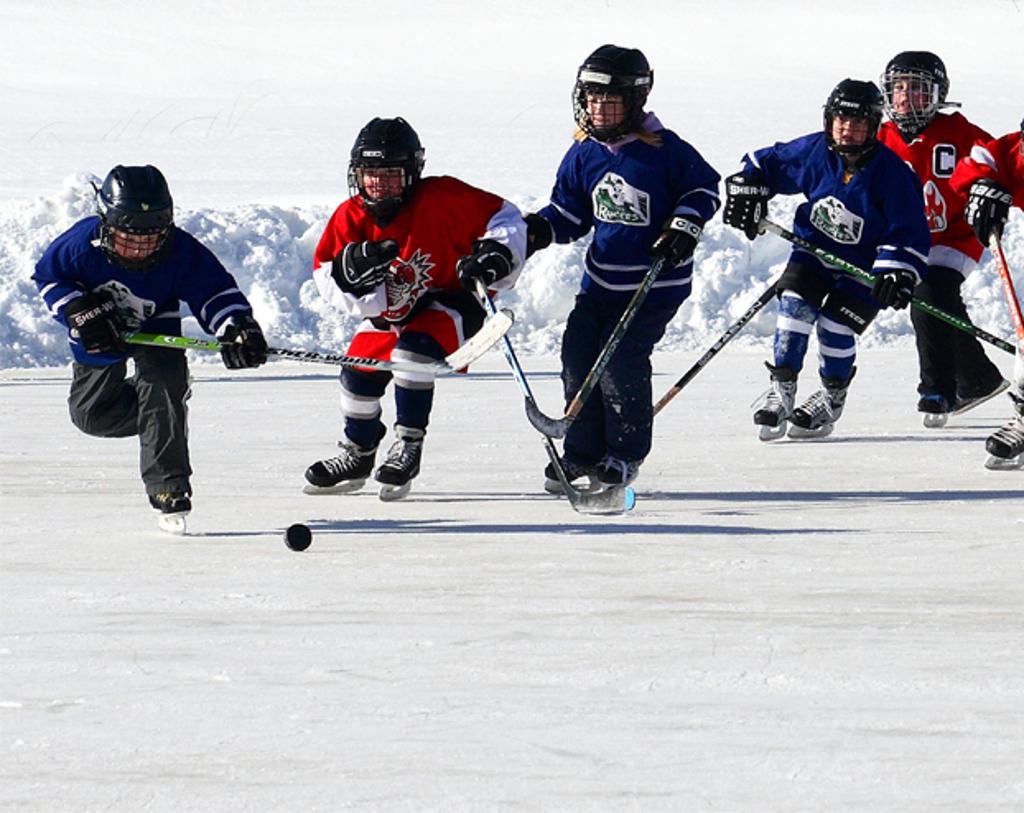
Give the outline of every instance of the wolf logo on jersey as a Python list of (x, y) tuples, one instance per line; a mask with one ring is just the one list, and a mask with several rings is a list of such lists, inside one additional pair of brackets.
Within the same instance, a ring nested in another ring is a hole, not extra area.
[(849, 211), (840, 200), (831, 195), (814, 202), (811, 213), (810, 221), (813, 226), (836, 242), (853, 245), (859, 243), (863, 230), (864, 221), (861, 217)]
[(430, 271), (436, 265), (430, 261), (430, 255), (421, 253), (417, 248), (412, 258), (407, 261), (400, 258), (394, 263), (386, 280), (386, 287), (388, 306), (382, 316), (389, 321), (400, 321), (411, 311), (420, 297), (430, 286), (432, 279)]
[(116, 280), (111, 280), (99, 286), (99, 290), (107, 291), (111, 296), (115, 304), (118, 316), (125, 329), (131, 331), (138, 330), (141, 325), (156, 312), (156, 303), (151, 300), (142, 298), (136, 295), (124, 284)]
[(650, 198), (649, 194), (632, 186), (620, 175), (609, 172), (598, 183), (592, 192), (594, 217), (605, 222), (636, 226), (646, 226), (650, 224)]

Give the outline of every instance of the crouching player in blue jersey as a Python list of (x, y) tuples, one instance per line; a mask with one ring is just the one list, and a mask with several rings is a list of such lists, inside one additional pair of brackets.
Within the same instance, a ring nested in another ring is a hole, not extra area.
[[(806, 250), (795, 248), (777, 286), (779, 313), (774, 339), (774, 364), (768, 364), (772, 389), (753, 416), (762, 441), (784, 436), (790, 422), (789, 437), (828, 436), (843, 410), (848, 388), (855, 371), (856, 340), (883, 307), (906, 308), (915, 286), (926, 272), (931, 237), (921, 204), (921, 185), (911, 169), (890, 149), (878, 143), (876, 136), (882, 113), (882, 96), (874, 83), (845, 79), (833, 89), (824, 108), (824, 131), (746, 154), (741, 172), (727, 179), (724, 221), (754, 239), (773, 194), (803, 194), (808, 199), (796, 209), (793, 231), (797, 236), (875, 275), (874, 288), (828, 265)], [(811, 333), (817, 330), (822, 388), (795, 408), (797, 384)]]
[[(82, 432), (99, 437), (140, 437), (140, 472), (151, 505), (175, 529), (185, 530), (183, 516), (191, 510), (190, 466), (186, 426), (189, 377), (184, 351), (124, 344), (123, 331), (139, 331), (181, 335), (180, 300), (184, 300), (202, 327), (227, 343), (221, 354), (228, 368), (256, 367), (266, 361), (266, 343), (249, 304), (232, 277), (210, 251), (173, 223), (173, 202), (164, 177), (154, 166), (117, 166), (112, 169), (97, 192), (97, 215), (81, 220), (53, 241), (37, 264), (33, 278), (53, 317), (67, 328), (74, 361), (69, 400), (71, 420)], [(127, 377), (127, 359), (134, 362), (134, 375)]]
[[(669, 322), (690, 293), (694, 251), (706, 221), (717, 212), (719, 176), (692, 147), (643, 108), (653, 83), (653, 72), (641, 51), (606, 44), (591, 54), (579, 68), (574, 92), (575, 140), (560, 164), (549, 204), (528, 218), (531, 251), (580, 239), (593, 231), (580, 290), (564, 331), (561, 354), (564, 391), (567, 402), (572, 400), (655, 258), (665, 257), (666, 263), (592, 393), (566, 434), (563, 461), (569, 480), (595, 476), (605, 485), (631, 484), (651, 447), (653, 417), (650, 355)], [(547, 490), (558, 494), (562, 489), (550, 464), (545, 471)]]

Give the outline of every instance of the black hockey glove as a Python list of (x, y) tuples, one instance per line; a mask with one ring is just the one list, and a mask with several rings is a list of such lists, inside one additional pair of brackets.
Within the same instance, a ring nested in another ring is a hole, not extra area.
[(548, 247), (553, 241), (554, 236), (552, 224), (544, 217), (536, 213), (531, 213), (524, 216), (527, 227), (527, 248), (526, 255), (527, 259), (535, 253)]
[(475, 281), (479, 280), (485, 287), (489, 287), (499, 280), (503, 279), (511, 274), (513, 269), (513, 255), (508, 247), (494, 240), (486, 239), (473, 242), (473, 253), (460, 257), (455, 266), (462, 286), (470, 291), (475, 291)]
[(91, 354), (112, 353), (121, 354), (127, 352), (127, 346), (120, 335), (123, 326), (112, 297), (104, 291), (86, 293), (74, 299), (65, 306), (64, 311), (65, 318), (71, 330), (71, 335), (77, 338), (86, 352)]
[(891, 307), (897, 309), (903, 309), (910, 303), (917, 280), (916, 276), (908, 270), (893, 270), (877, 275), (872, 290), (872, 295), (885, 307)]
[(398, 257), (399, 247), (396, 241), (388, 239), (380, 241), (367, 241), (347, 244), (332, 262), (332, 276), (340, 289), (356, 296), (362, 296), (374, 290), (384, 279), (393, 260)]
[(964, 217), (975, 233), (978, 240), (987, 247), (990, 234), (994, 231), (997, 237), (1001, 238), (1004, 226), (1008, 219), (1012, 196), (1008, 190), (1001, 185), (989, 179), (981, 179), (972, 184), (969, 190)]
[(743, 231), (750, 241), (759, 235), (758, 227), (759, 221), (768, 215), (768, 202), (772, 195), (770, 188), (761, 181), (738, 174), (726, 179), (726, 190), (727, 198), (723, 213), (723, 219), (726, 224)]
[(252, 316), (251, 315), (233, 316), (219, 338), (222, 343), (221, 354), (223, 362), (228, 369), (237, 369), (258, 367), (267, 361), (267, 344), (261, 328)]
[(684, 216), (677, 216), (672, 217), (666, 224), (664, 230), (651, 246), (650, 253), (652, 257), (664, 257), (675, 267), (691, 257), (702, 233), (702, 227), (694, 220)]

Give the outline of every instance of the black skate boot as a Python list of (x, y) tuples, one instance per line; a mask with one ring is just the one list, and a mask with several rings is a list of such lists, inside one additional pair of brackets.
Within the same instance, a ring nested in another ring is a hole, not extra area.
[[(596, 466), (579, 464), (567, 459), (563, 456), (559, 459), (567, 481), (571, 484), (583, 477), (588, 478), (588, 484), (581, 485), (580, 491), (591, 491), (596, 489)], [(565, 493), (561, 482), (558, 477), (553, 464), (549, 462), (544, 470), (545, 481), (544, 488), (546, 492), (557, 495), (561, 495)]]
[(384, 462), (377, 470), (374, 476), (381, 485), (378, 497), (383, 501), (395, 501), (403, 499), (409, 493), (412, 480), (419, 474), (425, 430), (397, 425), (395, 429), (397, 439), (390, 448)]
[(802, 404), (794, 410), (790, 418), (791, 425), (788, 433), (788, 437), (797, 439), (825, 437), (831, 434), (844, 409), (849, 385), (856, 371), (854, 367), (848, 379), (844, 380), (829, 378), (822, 378), (822, 388), (815, 392)]
[(1024, 396), (1016, 393), (1010, 393), (1017, 414), (1013, 417), (1003, 426), (986, 439), (986, 449), (990, 455), (986, 463), (987, 468), (995, 470), (1019, 469), (1024, 466)]
[(761, 405), (755, 412), (753, 418), (754, 424), (759, 427), (759, 439), (763, 441), (771, 441), (782, 437), (786, 434), (787, 422), (793, 410), (797, 388), (797, 374), (792, 368), (780, 366), (778, 367), (765, 363), (770, 372), (772, 386), (766, 395)]
[(363, 486), (373, 470), (377, 448), (365, 449), (350, 441), (346, 440), (338, 443), (342, 453), (334, 457), (319, 461), (308, 467), (305, 473), (306, 484), (302, 490), (308, 494), (341, 494), (355, 492)]
[(149, 502), (154, 511), (158, 513), (157, 521), (160, 529), (173, 534), (184, 534), (186, 530), (186, 516), (191, 512), (191, 503), (189, 495), (183, 492), (164, 492), (148, 495)]
[(957, 396), (951, 414), (960, 415), (978, 406), (1005, 391), (1010, 385), (1009, 381), (999, 376), (997, 380), (993, 380), (978, 387), (962, 390), (958, 389)]
[(603, 486), (626, 486), (631, 484), (638, 475), (640, 467), (643, 461), (626, 461), (612, 455), (606, 455), (597, 468), (597, 475), (600, 482)]

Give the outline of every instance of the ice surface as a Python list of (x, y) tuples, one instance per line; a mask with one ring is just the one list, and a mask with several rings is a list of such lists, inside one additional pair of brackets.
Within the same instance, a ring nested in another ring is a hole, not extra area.
[[(405, 115), (427, 144), (427, 173), (457, 175), (530, 209), (544, 201), (571, 132), (569, 90), (578, 61), (604, 41), (643, 47), (656, 71), (651, 107), (726, 174), (746, 150), (820, 127), (820, 104), (841, 77), (873, 78), (896, 51), (927, 47), (944, 57), (966, 114), (998, 135), (1019, 126), (1023, 14), (1016, 3), (908, 2), (809, 6), (803, 2), (475, 2), (125, 3), (6, 0), (0, 26), (0, 543), (0, 808), (12, 810), (1020, 810), (1024, 805), (1023, 487), (1020, 473), (985, 471), (984, 438), (1010, 415), (1002, 397), (929, 432), (914, 413), (916, 366), (906, 312), (885, 314), (866, 335), (849, 403), (833, 437), (817, 442), (759, 444), (750, 417), (775, 316), (770, 305), (657, 419), (654, 450), (636, 483), (641, 502), (626, 518), (581, 517), (542, 490), (545, 455), (499, 352), (490, 353), (468, 376), (441, 379), (421, 474), (408, 501), (384, 505), (373, 495), (303, 496), (303, 468), (332, 452), (340, 431), (335, 377), (321, 366), (274, 363), (254, 372), (226, 373), (214, 357), (196, 358), (190, 429), (196, 490), (187, 538), (159, 534), (138, 480), (136, 440), (89, 439), (69, 425), (67, 348), (28, 280), (35, 260), (53, 237), (91, 209), (89, 181), (116, 163), (155, 163), (168, 174), (181, 224), (207, 242), (241, 282), (274, 343), (338, 352), (354, 325), (321, 306), (308, 274), (312, 250), (329, 213), (344, 197), (348, 150), (359, 127), (374, 115)], [(765, 236), (751, 245), (715, 220), (701, 243), (693, 297), (672, 324), (655, 364), (659, 396), (763, 290), (785, 261), (787, 245)], [(582, 267), (583, 246), (553, 248), (531, 261), (516, 292), (500, 301), (518, 316), (513, 338), (542, 407), (558, 414), (557, 345)], [(979, 326), (1009, 338), (1013, 326), (988, 257), (964, 288)], [(1004, 241), (1019, 290), (1024, 287), (1024, 226), (1015, 211)], [(282, 533), (298, 521), (314, 531), (309, 551), (288, 551)], [(1013, 359), (990, 352), (1007, 376)], [(783, 223), (793, 203), (773, 202)]]

